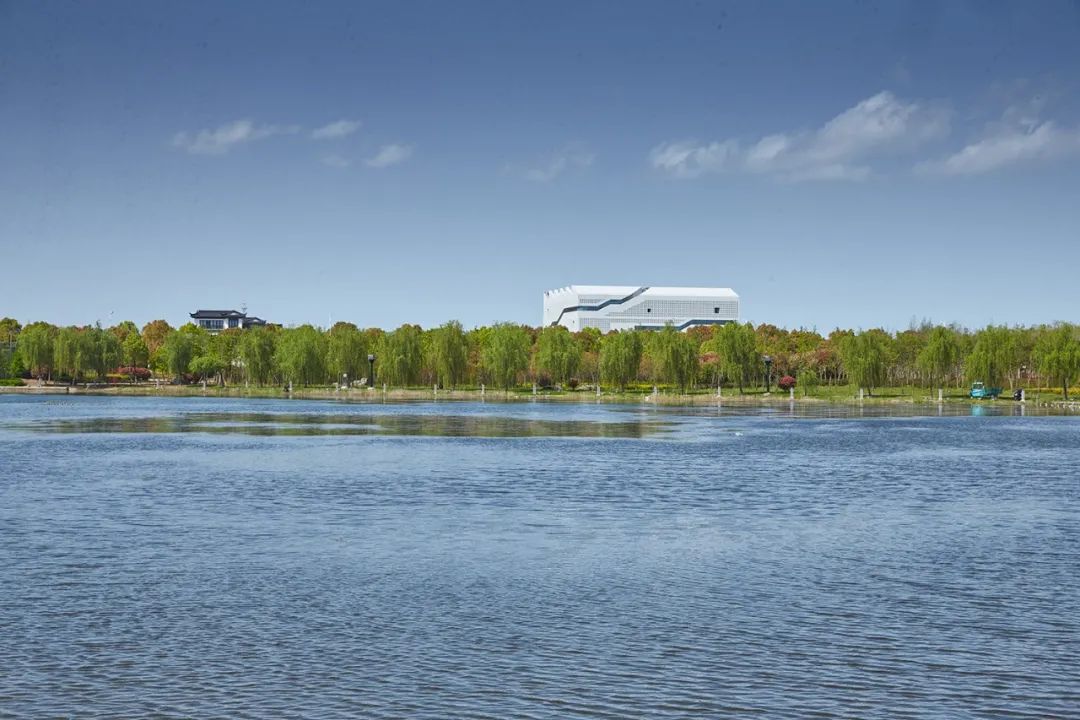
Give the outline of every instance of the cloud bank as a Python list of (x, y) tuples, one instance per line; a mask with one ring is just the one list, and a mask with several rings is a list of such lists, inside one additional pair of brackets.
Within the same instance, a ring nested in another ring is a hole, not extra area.
[(581, 148), (573, 147), (568, 147), (556, 153), (538, 166), (528, 169), (524, 174), (525, 179), (543, 183), (551, 182), (568, 170), (574, 168), (585, 168), (591, 166), (596, 156)]
[(370, 167), (377, 168), (385, 168), (402, 163), (409, 159), (413, 153), (413, 146), (409, 145), (395, 144), (389, 144), (381, 147), (376, 155), (366, 160), (365, 164)]
[(330, 140), (344, 138), (356, 132), (362, 125), (361, 121), (343, 120), (336, 121), (315, 129), (310, 134), (311, 139), (318, 140)]
[(679, 178), (694, 178), (708, 173), (739, 172), (770, 176), (787, 181), (816, 180), (862, 180), (872, 173), (871, 161), (881, 156), (913, 148), (946, 135), (949, 131), (949, 113), (944, 108), (901, 99), (886, 90), (859, 102), (812, 131), (792, 131), (764, 136), (747, 146), (735, 137), (708, 143), (685, 141), (660, 143), (649, 153), (649, 162), (655, 169)]
[(987, 173), (1018, 164), (1058, 159), (1080, 154), (1080, 127), (1063, 128), (1053, 121), (1040, 119), (1037, 107), (1012, 106), (1006, 110), (1000, 120), (987, 126), (981, 135), (956, 152), (942, 159), (924, 162), (915, 166), (918, 172), (951, 175), (971, 175)]
[(257, 125), (251, 120), (243, 119), (222, 125), (214, 129), (203, 129), (194, 134), (184, 131), (176, 133), (172, 140), (172, 145), (191, 154), (202, 155), (224, 155), (237, 146), (277, 135), (297, 134), (299, 128), (294, 126)]

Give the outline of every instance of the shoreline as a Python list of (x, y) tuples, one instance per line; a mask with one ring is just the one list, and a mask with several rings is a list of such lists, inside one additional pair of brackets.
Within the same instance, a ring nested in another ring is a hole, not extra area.
[(946, 396), (940, 401), (931, 395), (875, 396), (837, 396), (821, 397), (783, 394), (717, 394), (709, 392), (688, 394), (668, 393), (638, 393), (541, 391), (534, 394), (529, 392), (476, 390), (362, 389), (299, 388), (290, 393), (282, 389), (266, 387), (253, 388), (240, 386), (225, 387), (189, 385), (143, 385), (88, 385), (0, 386), (0, 395), (58, 395), (183, 398), (194, 397), (247, 399), (285, 399), (328, 400), (363, 403), (400, 402), (539, 402), (597, 404), (646, 404), (679, 407), (722, 405), (754, 407), (787, 407), (792, 404), (825, 406), (846, 405), (946, 405), (1050, 407), (1080, 410), (1080, 401), (1042, 400), (1031, 398), (1022, 403), (1011, 399), (976, 400), (966, 397)]

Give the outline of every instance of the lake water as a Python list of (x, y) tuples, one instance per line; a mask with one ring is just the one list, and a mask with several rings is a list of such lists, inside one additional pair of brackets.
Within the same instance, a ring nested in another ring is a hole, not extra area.
[(683, 411), (635, 406), (528, 404), (356, 405), (299, 401), (0, 396), (0, 717), (485, 718), (882, 717), (1080, 717), (1080, 417), (1014, 417), (1015, 404), (947, 408), (963, 417), (792, 417), (783, 408), (746, 415), (715, 407)]

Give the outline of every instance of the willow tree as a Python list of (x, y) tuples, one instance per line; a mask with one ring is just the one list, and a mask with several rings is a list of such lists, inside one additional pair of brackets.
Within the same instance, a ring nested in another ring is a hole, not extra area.
[(745, 384), (754, 376), (759, 365), (760, 357), (756, 343), (757, 337), (755, 329), (751, 324), (728, 323), (718, 327), (714, 332), (713, 347), (720, 357), (719, 361), (725, 376), (738, 384), (740, 394), (743, 393)]
[(54, 365), (54, 340), (57, 330), (54, 326), (43, 322), (36, 322), (27, 325), (19, 332), (16, 347), (16, 353), (20, 356), (22, 363), (32, 375), (40, 379), (51, 376)]
[(1064, 399), (1068, 401), (1068, 387), (1080, 374), (1080, 342), (1077, 338), (1077, 328), (1069, 324), (1062, 324), (1044, 333), (1037, 343), (1035, 349), (1035, 357), (1040, 373), (1056, 384), (1062, 386)]
[(91, 367), (91, 361), (93, 353), (93, 347), (86, 330), (74, 327), (64, 327), (59, 330), (55, 337), (53, 355), (56, 369), (60, 373), (68, 376), (71, 383), (77, 383)]
[(888, 348), (886, 344), (887, 337), (883, 332), (870, 330), (861, 332), (844, 338), (840, 344), (840, 354), (844, 369), (850, 380), (860, 388), (865, 388), (871, 396), (875, 387), (880, 387), (885, 381), (886, 376)]
[(276, 333), (264, 327), (253, 327), (243, 332), (239, 344), (239, 356), (243, 367), (246, 380), (259, 385), (268, 384), (273, 376)]
[(274, 356), (274, 363), (285, 380), (303, 385), (319, 384), (325, 381), (327, 376), (325, 362), (326, 344), (324, 335), (310, 324), (282, 331)]
[(406, 324), (382, 337), (375, 372), (376, 376), (390, 385), (404, 386), (415, 385), (419, 382), (422, 365), (422, 332), (419, 326)]
[(327, 335), (327, 352), (326, 363), (329, 374), (337, 381), (344, 376), (354, 379), (359, 379), (367, 370), (368, 366), (367, 357), (368, 351), (364, 336), (354, 324), (346, 322), (338, 322), (330, 330)]
[(173, 331), (166, 336), (160, 348), (164, 366), (171, 375), (178, 381), (188, 372), (190, 363), (195, 356), (197, 345), (191, 334), (178, 331)]
[(1013, 333), (1006, 326), (988, 326), (976, 334), (974, 345), (965, 362), (966, 373), (970, 381), (981, 381), (991, 386), (1001, 386), (1007, 378), (1012, 378), (1012, 372), (1019, 364), (1017, 346)]
[(99, 325), (87, 330), (87, 340), (90, 354), (89, 365), (94, 371), (99, 381), (105, 381), (108, 373), (117, 369), (122, 360), (122, 348), (121, 343), (113, 333), (103, 329)]
[(697, 349), (691, 338), (668, 324), (651, 338), (649, 345), (649, 352), (651, 356), (656, 380), (677, 386), (681, 392), (686, 392), (695, 382), (699, 365)]
[(428, 350), (430, 367), (439, 385), (443, 387), (455, 387), (466, 379), (468, 369), (469, 351), (467, 337), (459, 321), (450, 321), (430, 331), (430, 339)]
[(540, 333), (537, 342), (537, 366), (540, 371), (548, 374), (554, 382), (561, 384), (568, 382), (577, 372), (582, 358), (582, 351), (580, 346), (567, 328), (557, 325), (544, 328)]
[(934, 387), (936, 383), (944, 381), (955, 369), (959, 361), (960, 349), (956, 337), (956, 333), (950, 328), (942, 326), (937, 326), (930, 331), (926, 344), (916, 359), (916, 367), (927, 376), (930, 387)]
[(624, 391), (628, 383), (636, 378), (640, 368), (643, 349), (640, 333), (632, 331), (621, 331), (608, 334), (602, 338), (599, 353), (599, 365), (600, 375), (603, 380), (616, 386), (619, 391)]
[(531, 342), (529, 334), (522, 326), (510, 323), (499, 323), (492, 327), (482, 352), (482, 357), (484, 369), (496, 384), (508, 390), (518, 382), (519, 376), (528, 369)]

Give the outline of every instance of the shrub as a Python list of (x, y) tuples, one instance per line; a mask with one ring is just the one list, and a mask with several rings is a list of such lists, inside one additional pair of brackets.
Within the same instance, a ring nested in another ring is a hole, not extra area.
[(15, 387), (24, 385), (22, 379), (18, 378), (0, 378), (0, 387)]
[(148, 368), (124, 366), (117, 369), (116, 374), (120, 375), (129, 380), (134, 375), (137, 380), (141, 381), (148, 380), (151, 376), (151, 372)]
[(796, 379), (789, 375), (785, 375), (779, 380), (778, 385), (781, 389), (787, 391), (796, 386)]

